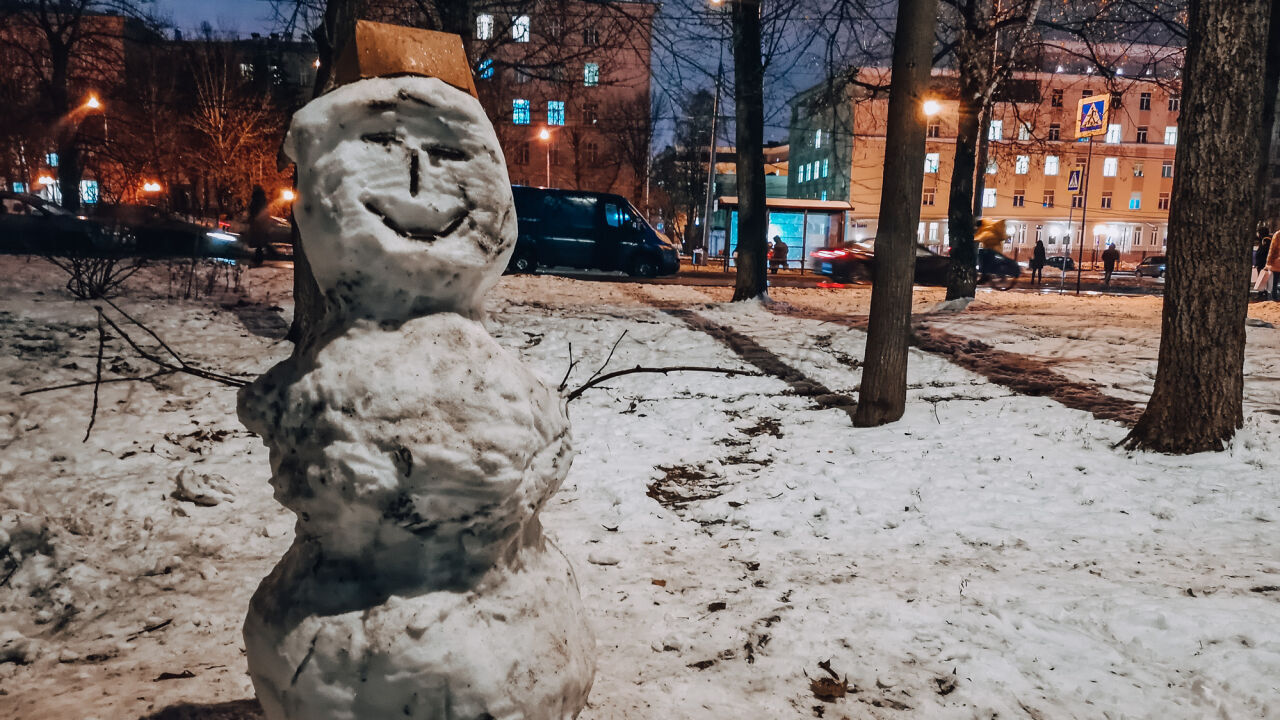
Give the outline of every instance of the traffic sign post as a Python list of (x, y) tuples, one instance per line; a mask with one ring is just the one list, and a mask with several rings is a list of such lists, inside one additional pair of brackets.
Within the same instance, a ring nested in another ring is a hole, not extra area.
[(1078, 170), (1072, 170), (1069, 175), (1068, 187), (1068, 191), (1074, 193), (1079, 191), (1081, 186), (1081, 177), (1082, 171)]
[[(1094, 137), (1106, 134), (1111, 106), (1111, 97), (1108, 93), (1083, 98), (1079, 101), (1076, 117), (1076, 139), (1088, 139), (1089, 149), (1083, 174), (1083, 193), (1081, 227), (1081, 236), (1078, 249), (1076, 294), (1080, 295), (1084, 242), (1087, 232), (1087, 223), (1088, 193)], [(1073, 171), (1071, 180), (1079, 181), (1076, 175), (1077, 171)]]

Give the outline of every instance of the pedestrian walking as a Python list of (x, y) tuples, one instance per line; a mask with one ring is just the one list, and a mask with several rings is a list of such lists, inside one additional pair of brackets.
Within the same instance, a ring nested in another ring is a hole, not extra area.
[(1038, 239), (1033, 250), (1033, 256), (1030, 262), (1031, 278), (1031, 282), (1041, 282), (1043, 279), (1043, 269), (1047, 262), (1047, 252), (1043, 241)]
[(1280, 259), (1280, 230), (1272, 236), (1267, 255), (1266, 268), (1271, 274), (1271, 299), (1276, 300), (1280, 300)]
[(1104, 269), (1104, 287), (1109, 288), (1113, 272), (1120, 257), (1120, 253), (1112, 242), (1102, 254)]

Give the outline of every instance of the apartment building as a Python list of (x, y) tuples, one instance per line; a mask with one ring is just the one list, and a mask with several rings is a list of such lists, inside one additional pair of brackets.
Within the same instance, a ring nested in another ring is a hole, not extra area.
[[(1050, 254), (1094, 255), (1113, 242), (1129, 262), (1165, 251), (1181, 102), (1175, 75), (1159, 76), (1159, 65), (1146, 61), (1118, 62), (1116, 78), (1109, 83), (1086, 68), (1055, 63), (1047, 71), (1015, 73), (996, 103), (989, 130), (989, 162), (983, 170), (982, 216), (1007, 220), (1010, 237), (1007, 254), (1027, 257), (1038, 238), (1044, 241)], [(845, 236), (852, 239), (874, 237), (879, 213), (888, 95), (866, 88), (888, 84), (888, 70), (883, 68), (860, 71), (859, 84), (846, 86), (840, 105), (817, 101), (831, 96), (830, 88), (813, 88), (793, 101), (790, 196), (799, 198), (848, 199), (854, 207)], [(920, 242), (940, 251), (947, 247), (947, 215), (958, 118), (958, 85), (953, 72), (935, 71), (928, 99), (932, 111), (927, 130), (924, 187), (921, 199)], [(1114, 99), (1106, 136), (1083, 142), (1075, 139), (1075, 114), (1080, 98), (1110, 92)], [(1079, 170), (1080, 190), (1069, 188), (1073, 172)]]

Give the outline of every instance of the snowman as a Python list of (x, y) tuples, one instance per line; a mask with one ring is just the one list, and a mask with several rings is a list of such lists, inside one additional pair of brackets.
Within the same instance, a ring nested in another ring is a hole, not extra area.
[(325, 324), (316, 339), (241, 391), (239, 418), (269, 446), (275, 498), (297, 515), (295, 542), (253, 595), (243, 631), (249, 671), (267, 719), (298, 720), (399, 718), (569, 720), (584, 707), (594, 674), (593, 643), (569, 562), (545, 537), (537, 515), (565, 477), (573, 457), (563, 398), (495, 342), (482, 325), (481, 296), (496, 283), (515, 243), (516, 221), (508, 177), (494, 130), (475, 97), (435, 77), (420, 74), (358, 79), (314, 100), (295, 115), (284, 148), (297, 164), (299, 195), (295, 211), (307, 257), (326, 302)]

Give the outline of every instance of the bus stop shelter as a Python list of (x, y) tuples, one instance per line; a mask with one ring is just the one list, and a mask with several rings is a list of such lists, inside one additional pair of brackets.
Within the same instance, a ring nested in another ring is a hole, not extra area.
[[(788, 247), (786, 267), (804, 270), (810, 253), (815, 250), (841, 245), (844, 240), (846, 223), (853, 206), (848, 201), (828, 201), (812, 199), (766, 198), (768, 228), (766, 237), (769, 242), (779, 236)], [(727, 268), (733, 264), (738, 240), (738, 198), (734, 196), (717, 197), (717, 209), (727, 212), (727, 233), (713, 234), (708, 251), (710, 256), (722, 258)]]

